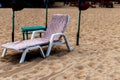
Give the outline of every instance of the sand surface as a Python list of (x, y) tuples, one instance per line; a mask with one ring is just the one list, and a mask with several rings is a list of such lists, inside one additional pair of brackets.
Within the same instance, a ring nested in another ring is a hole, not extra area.
[[(65, 45), (63, 45), (59, 47), (54, 46), (52, 50), (51, 55), (45, 59), (43, 59), (37, 50), (30, 51), (27, 55), (24, 63), (20, 64), (19, 63), (20, 58), (22, 53), (11, 50), (9, 50), (4, 58), (0, 58), (0, 80), (120, 80), (120, 8), (90, 8), (86, 11), (82, 11), (81, 18), (81, 22), (80, 41), (80, 45), (76, 47), (76, 39), (78, 20), (78, 9), (74, 7), (69, 7), (71, 8), (50, 8), (49, 11), (48, 19), (50, 20), (51, 15), (54, 14), (60, 13), (65, 14), (69, 14), (71, 17), (70, 22), (66, 30), (66, 34), (68, 37), (70, 44), (74, 49), (74, 51), (70, 52), (67, 49)], [(22, 9), (24, 10), (15, 12), (15, 41), (22, 40), (22, 38), (21, 27), (25, 26), (34, 25), (45, 25), (45, 9)], [(10, 9), (0, 9), (0, 45), (5, 44), (3, 43), (11, 42), (12, 18), (12, 10)], [(2, 53), (2, 49), (0, 46), (0, 53)]]

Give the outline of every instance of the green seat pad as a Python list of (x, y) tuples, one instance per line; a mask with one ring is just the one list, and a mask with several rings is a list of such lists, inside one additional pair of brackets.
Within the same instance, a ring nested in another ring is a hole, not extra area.
[(41, 30), (45, 30), (46, 29), (45, 26), (25, 26), (27, 27), (23, 27), (21, 28), (22, 32), (30, 31)]

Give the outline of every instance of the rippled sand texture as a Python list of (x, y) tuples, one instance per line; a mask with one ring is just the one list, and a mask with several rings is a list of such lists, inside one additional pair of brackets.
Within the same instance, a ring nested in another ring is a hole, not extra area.
[[(90, 8), (86, 11), (82, 11), (81, 18), (81, 24), (80, 41), (80, 45), (76, 47), (76, 37), (78, 17), (78, 9), (74, 7), (69, 7), (71, 8), (50, 8), (49, 11), (48, 19), (50, 20), (51, 15), (56, 13), (60, 13), (69, 14), (71, 17), (70, 22), (67, 28), (66, 35), (67, 35), (71, 45), (74, 49), (74, 51), (70, 52), (68, 52), (68, 51), (65, 45), (64, 45), (60, 47), (56, 47), (54, 46), (52, 50), (51, 55), (45, 59), (41, 58), (41, 57), (38, 50), (35, 50), (31, 51), (27, 54), (25, 62), (23, 64), (19, 64), (19, 60), (21, 56), (22, 53), (11, 50), (7, 52), (7, 54), (4, 58), (0, 58), (0, 80), (120, 80), (120, 9), (118, 8)], [(45, 9), (24, 9), (24, 10), (16, 12), (15, 17), (15, 41), (19, 40), (23, 40), (22, 39), (21, 27), (31, 25), (45, 25)], [(11, 9), (0, 9), (0, 45), (11, 41), (11, 28), (12, 22), (11, 18), (12, 13)], [(2, 53), (2, 49), (0, 46), (0, 53)]]

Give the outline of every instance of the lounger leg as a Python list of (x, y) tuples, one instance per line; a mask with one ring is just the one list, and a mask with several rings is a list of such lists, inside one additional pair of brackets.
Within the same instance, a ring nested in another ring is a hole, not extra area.
[[(47, 58), (50, 54), (51, 49), (53, 45), (53, 39), (52, 39), (49, 44), (48, 49), (46, 55)], [(71, 48), (68, 41), (65, 35), (64, 38), (66, 45), (69, 50), (69, 51), (73, 51), (73, 50), (72, 46)]]
[(73, 51), (73, 50), (72, 46), (71, 48), (68, 41), (65, 35), (64, 34), (64, 38), (67, 48), (70, 50), (68, 51)]
[(41, 47), (39, 45), (38, 47), (40, 50), (43, 57), (44, 59), (45, 57), (45, 55)]
[(25, 59), (26, 55), (29, 50), (29, 48), (25, 49), (25, 51), (23, 53), (19, 63), (23, 63)]
[(3, 58), (6, 54), (7, 49), (5, 48), (4, 47), (2, 54), (2, 56)]
[[(50, 52), (53, 45), (53, 42), (54, 38), (57, 34), (55, 35), (53, 35), (50, 40), (50, 41), (46, 55), (46, 57), (50, 55)], [(70, 47), (69, 43), (65, 35), (62, 35), (64, 38), (66, 45), (70, 52), (71, 51), (74, 49), (71, 47)], [(58, 35), (59, 35), (60, 34), (58, 34)]]
[(53, 45), (53, 41), (54, 40), (50, 41), (48, 48), (46, 55), (47, 58), (50, 54), (51, 49)]
[(30, 47), (26, 49), (25, 50), (23, 53), (19, 63), (20, 63), (24, 62), (26, 55), (28, 51), (34, 49), (39, 48), (44, 59), (45, 57), (44, 53), (41, 47), (40, 46), (36, 46), (34, 47)]

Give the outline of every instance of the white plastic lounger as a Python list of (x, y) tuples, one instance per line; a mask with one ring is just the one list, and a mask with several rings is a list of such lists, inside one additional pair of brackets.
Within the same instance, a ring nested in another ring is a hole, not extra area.
[[(33, 31), (33, 33), (31, 39), (29, 40), (20, 41), (7, 43), (2, 45), (3, 49), (4, 48), (2, 53), (2, 57), (4, 57), (6, 54), (7, 49), (12, 49), (18, 51), (23, 50), (23, 53), (20, 60), (20, 63), (24, 62), (26, 55), (28, 51), (34, 49), (39, 48), (41, 52), (40, 52), (44, 58), (50, 55), (50, 53), (51, 49), (54, 44), (57, 45), (61, 45), (63, 42), (61, 42), (61, 39), (64, 39), (64, 42), (69, 50), (70, 51), (74, 50), (70, 47), (70, 46), (68, 41), (64, 33), (65, 30), (68, 24), (70, 16), (69, 18), (69, 15), (63, 14), (54, 14), (54, 16), (53, 14), (49, 25), (48, 26), (47, 30), (45, 32), (43, 31)], [(44, 32), (44, 35), (40, 38), (35, 38), (35, 34), (37, 33), (41, 33), (39, 32)], [(48, 48), (48, 49), (46, 54), (45, 55), (42, 49), (43, 46), (46, 46), (47, 44)]]

